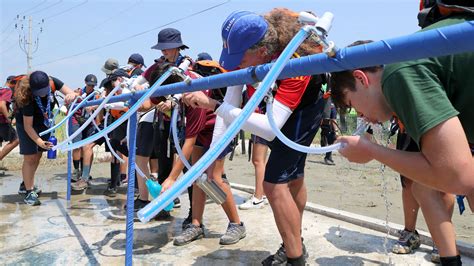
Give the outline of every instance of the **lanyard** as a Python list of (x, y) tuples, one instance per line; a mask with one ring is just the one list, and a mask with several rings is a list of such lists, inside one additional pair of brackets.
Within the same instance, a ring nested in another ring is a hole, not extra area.
[(38, 96), (34, 96), (34, 98), (43, 115), (44, 120), (43, 121), (44, 125), (49, 128), (52, 124), (51, 113), (51, 94), (52, 93), (48, 92), (47, 98), (47, 102), (46, 109), (43, 105), (40, 97)]

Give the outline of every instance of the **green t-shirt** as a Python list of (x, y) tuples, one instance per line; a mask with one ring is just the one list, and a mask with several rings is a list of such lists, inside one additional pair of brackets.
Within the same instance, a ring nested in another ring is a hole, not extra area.
[[(441, 123), (453, 117), (458, 116), (470, 143), (474, 143), (474, 52), (416, 60), (393, 64), (385, 65), (382, 81), (382, 90), (388, 103), (405, 127), (408, 134), (419, 144), (422, 136), (429, 130)], [(456, 16), (438, 22), (424, 29), (425, 30), (464, 22), (474, 17)]]

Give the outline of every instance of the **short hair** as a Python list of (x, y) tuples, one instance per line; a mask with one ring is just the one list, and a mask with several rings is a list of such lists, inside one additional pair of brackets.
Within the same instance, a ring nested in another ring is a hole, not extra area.
[[(355, 69), (336, 72), (331, 73), (331, 78), (330, 82), (331, 86), (331, 97), (336, 108), (339, 109), (342, 114), (346, 113), (351, 107), (345, 103), (346, 90), (356, 91), (355, 84), (355, 79), (352, 74)], [(376, 66), (366, 67), (357, 69), (365, 72), (375, 73), (383, 68), (381, 64)], [(354, 42), (347, 47), (350, 47), (374, 42), (370, 40), (360, 40), (355, 42)]]

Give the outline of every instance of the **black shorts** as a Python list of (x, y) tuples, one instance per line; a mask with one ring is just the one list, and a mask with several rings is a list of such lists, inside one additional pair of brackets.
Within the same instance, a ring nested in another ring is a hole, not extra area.
[[(38, 146), (33, 140), (29, 137), (24, 128), (24, 125), (20, 123), (17, 123), (16, 126), (19, 140), (20, 152), (21, 155), (31, 155), (46, 151)], [(47, 134), (40, 137), (45, 141), (49, 140), (50, 134)], [(38, 133), (44, 130), (42, 130), (34, 129)]]
[[(97, 132), (95, 127), (92, 123), (90, 124), (84, 128), (84, 130), (75, 137), (73, 138), (72, 142), (74, 143), (85, 139), (93, 135)], [(78, 124), (74, 124), (69, 127), (69, 135), (71, 135), (79, 129), (82, 125)]]
[(140, 122), (137, 127), (136, 153), (139, 156), (148, 157), (156, 159), (158, 154), (158, 140), (159, 130), (158, 126), (153, 127), (153, 123), (149, 122)]
[(17, 139), (17, 133), (16, 131), (11, 124), (0, 124), (0, 146), (2, 142), (9, 142), (13, 141)]
[(265, 139), (253, 134), (251, 134), (250, 142), (251, 140), (253, 144), (262, 144), (268, 146), (269, 146), (269, 141), (268, 141)]
[[(264, 181), (275, 184), (287, 183), (291, 181), (304, 176), (304, 170), (307, 154), (295, 150), (287, 146), (276, 137), (269, 145), (271, 152), (268, 161), (266, 165)], [(283, 134), (293, 141), (301, 145), (308, 146), (311, 144), (319, 128), (321, 121), (324, 108), (324, 100), (321, 96), (318, 100), (301, 108), (296, 109), (291, 115), (281, 130)]]
[[(405, 133), (401, 133), (399, 132), (397, 136), (397, 138), (396, 149), (399, 150), (411, 152), (420, 152), (420, 150), (417, 144), (410, 136)], [(400, 175), (400, 179), (402, 187), (406, 187), (405, 180), (406, 182), (406, 177), (402, 175)]]

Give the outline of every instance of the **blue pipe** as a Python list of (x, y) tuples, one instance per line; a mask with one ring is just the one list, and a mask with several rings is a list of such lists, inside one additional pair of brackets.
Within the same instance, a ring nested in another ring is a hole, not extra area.
[(125, 261), (125, 265), (130, 266), (133, 264), (132, 255), (133, 257), (133, 240), (134, 206), (135, 177), (135, 168), (136, 146), (137, 120), (137, 113), (133, 112), (129, 119), (130, 125), (128, 133), (129, 139), (129, 150), (128, 173), (127, 204), (127, 208), (126, 229), (126, 246)]
[[(170, 68), (158, 79), (152, 87), (145, 91), (142, 91), (141, 97), (137, 100), (133, 97), (133, 93), (128, 95), (132, 98), (128, 98), (135, 103), (130, 107), (128, 111), (106, 128), (105, 128), (100, 132), (89, 137), (85, 139), (74, 143), (65, 147), (61, 147), (62, 150), (72, 150), (81, 147), (98, 139), (104, 136), (119, 126), (131, 116), (136, 113), (145, 100), (147, 100), (150, 96), (154, 94), (154, 92), (160, 89), (160, 85), (171, 75), (175, 68)], [(100, 99), (99, 104), (102, 104), (101, 101)]]
[[(94, 91), (85, 98), (84, 97), (83, 101), (76, 106), (75, 105), (78, 99), (80, 99), (80, 97), (78, 97), (73, 101), (66, 117), (52, 127), (44, 131), (39, 133), (39, 136), (42, 136), (47, 134), (55, 130), (59, 127), (73, 115), (79, 108), (83, 107), (86, 102), (93, 96), (96, 95), (96, 91)], [(75, 108), (71, 110), (72, 107), (74, 107)]]
[(145, 223), (154, 217), (178, 195), (184, 191), (188, 187), (214, 162), (239, 131), (243, 123), (247, 120), (264, 97), (271, 86), (275, 82), (277, 77), (298, 47), (306, 38), (309, 34), (309, 28), (303, 27), (290, 42), (273, 65), (268, 74), (260, 84), (253, 96), (249, 100), (238, 117), (231, 123), (225, 133), (212, 149), (205, 153), (198, 162), (170, 188), (161, 194), (161, 195), (139, 211), (137, 215), (140, 220)]
[[(293, 59), (285, 66), (278, 79), (300, 76), (319, 74), (327, 72), (334, 72), (363, 67), (400, 62), (410, 60), (474, 51), (474, 20), (458, 24), (412, 34), (400, 37), (379, 41), (357, 46), (339, 49), (335, 57), (329, 57), (325, 54), (316, 54)], [(182, 82), (162, 86), (152, 97), (216, 88), (245, 84), (251, 84), (262, 80), (273, 64), (266, 64), (259, 66), (201, 78), (194, 80), (189, 84)], [(145, 92), (141, 91), (134, 94), (124, 94), (112, 98), (109, 102), (125, 101), (132, 98), (140, 98)], [(101, 104), (101, 100), (89, 101), (86, 106)], [(251, 77), (254, 69), (256, 80)]]
[(189, 169), (192, 167), (184, 155), (182, 149), (181, 150), (179, 139), (177, 133), (178, 135), (177, 122), (177, 118), (179, 111), (179, 106), (180, 105), (176, 104), (173, 111), (171, 119), (171, 131), (176, 150), (178, 154), (178, 156), (181, 160), (186, 168)]
[(54, 150), (58, 150), (56, 149), (61, 148), (68, 145), (70, 141), (83, 131), (99, 114), (108, 102), (119, 89), (121, 89), (119, 85), (111, 91), (109, 95), (102, 100), (100, 104), (97, 108), (90, 116), (81, 126), (79, 129), (78, 129), (71, 135), (60, 143), (53, 147), (51, 148)]
[(323, 147), (315, 147), (305, 146), (297, 143), (291, 140), (284, 135), (278, 127), (275, 122), (273, 114), (273, 98), (270, 93), (269, 99), (268, 97), (266, 107), (267, 112), (267, 116), (268, 120), (273, 132), (280, 141), (289, 147), (293, 149), (304, 153), (315, 154), (322, 154), (336, 150), (341, 148), (341, 143), (334, 144)]

